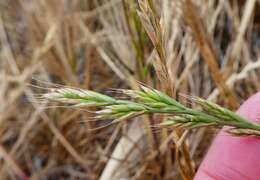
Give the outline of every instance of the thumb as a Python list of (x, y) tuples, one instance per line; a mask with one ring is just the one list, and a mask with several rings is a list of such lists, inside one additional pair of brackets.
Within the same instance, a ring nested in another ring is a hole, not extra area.
[[(250, 180), (259, 179), (260, 175), (260, 138), (252, 137), (234, 137), (228, 134), (222, 129), (213, 142), (195, 177), (195, 180), (209, 180), (213, 179), (224, 180), (231, 180), (229, 179), (241, 180), (252, 179)], [(242, 116), (250, 120), (255, 122), (259, 122), (260, 114), (260, 92), (250, 98), (239, 108), (238, 113)]]

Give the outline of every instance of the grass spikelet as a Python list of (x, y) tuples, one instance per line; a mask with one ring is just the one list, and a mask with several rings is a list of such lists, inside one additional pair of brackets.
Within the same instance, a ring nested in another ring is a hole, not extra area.
[(42, 97), (53, 101), (64, 103), (72, 104), (78, 106), (102, 106), (112, 104), (113, 104), (117, 101), (113, 98), (99, 93), (93, 91), (87, 90), (78, 89), (68, 88), (52, 88), (49, 93), (44, 94)]
[(233, 135), (249, 135), (256, 136), (260, 135), (260, 125), (253, 123), (231, 111), (204, 99), (196, 97), (187, 97), (192, 101), (201, 106), (203, 110), (196, 110), (186, 107), (172, 98), (160, 91), (143, 86), (141, 86), (141, 90), (120, 90), (124, 94), (131, 97), (134, 100), (124, 100), (118, 99), (99, 93), (92, 91), (73, 88), (57, 88), (53, 89), (48, 93), (44, 94), (43, 98), (58, 102), (71, 104), (76, 107), (93, 106), (99, 107), (103, 110), (96, 111), (96, 118), (103, 119), (115, 119), (116, 122), (146, 113), (165, 113), (171, 116), (164, 122), (159, 125), (163, 127), (176, 127), (195, 128), (207, 126), (230, 126), (232, 127), (228, 132)]

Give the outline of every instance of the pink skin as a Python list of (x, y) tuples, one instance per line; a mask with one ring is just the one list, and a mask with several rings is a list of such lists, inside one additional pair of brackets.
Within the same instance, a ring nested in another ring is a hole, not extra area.
[[(197, 180), (260, 180), (260, 138), (250, 137), (233, 137), (228, 134), (222, 129), (213, 142), (194, 179)], [(249, 98), (242, 106), (241, 106), (237, 112), (242, 116), (245, 117), (254, 122), (260, 123), (260, 92)]]

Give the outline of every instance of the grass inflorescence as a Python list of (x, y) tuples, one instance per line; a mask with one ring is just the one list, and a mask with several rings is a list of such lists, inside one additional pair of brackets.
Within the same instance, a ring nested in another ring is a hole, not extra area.
[(95, 106), (102, 109), (96, 111), (96, 118), (101, 119), (114, 119), (115, 122), (134, 117), (146, 113), (163, 113), (168, 114), (167, 119), (163, 122), (159, 124), (162, 127), (176, 127), (195, 128), (207, 126), (231, 126), (231, 128), (226, 131), (234, 135), (247, 135), (260, 136), (260, 125), (253, 123), (248, 120), (229, 110), (207, 100), (196, 97), (186, 97), (191, 101), (195, 103), (201, 107), (201, 110), (197, 110), (187, 107), (160, 91), (143, 86), (141, 86), (140, 90), (129, 90), (125, 89), (119, 90), (125, 95), (129, 96), (131, 100), (116, 99), (112, 97), (103, 94), (88, 90), (85, 90), (67, 87), (63, 88), (53, 88), (42, 96), (44, 98), (53, 101), (69, 104), (75, 107), (84, 107)]

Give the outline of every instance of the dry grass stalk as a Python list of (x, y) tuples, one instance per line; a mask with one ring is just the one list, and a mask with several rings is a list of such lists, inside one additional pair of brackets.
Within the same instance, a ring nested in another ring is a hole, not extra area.
[[(153, 65), (156, 71), (158, 79), (160, 80), (162, 88), (166, 94), (172, 97), (175, 97), (174, 91), (174, 87), (173, 83), (168, 66), (168, 60), (166, 54), (166, 30), (162, 21), (159, 16), (154, 4), (153, 0), (147, 0), (145, 1), (139, 1), (139, 4), (141, 11), (137, 11), (141, 21), (149, 37), (153, 44), (154, 48), (157, 53), (158, 57), (153, 60)], [(194, 169), (191, 163), (190, 154), (189, 156), (188, 148), (186, 142), (178, 149), (176, 149), (176, 157), (181, 174), (184, 179), (191, 179), (194, 174)], [(184, 157), (184, 165), (182, 165), (179, 154), (180, 150)], [(178, 129), (176, 132), (176, 135), (179, 139), (182, 135), (182, 131)], [(165, 140), (167, 136), (167, 133), (164, 129), (162, 135), (162, 139)]]
[[(192, 38), (189, 27), (184, 25), (185, 14), (181, 12), (181, 1), (177, 0), (149, 1), (141, 1), (149, 5), (151, 13), (147, 15), (148, 23), (152, 28), (145, 30), (137, 13), (138, 1), (106, 0), (77, 0), (73, 1), (63, 0), (45, 0), (35, 1), (3, 0), (0, 4), (1, 15), (0, 48), (0, 99), (2, 103), (0, 107), (0, 137), (1, 145), (10, 159), (5, 156), (0, 163), (0, 178), (5, 179), (18, 179), (15, 166), (32, 179), (48, 178), (53, 179), (67, 178), (74, 179), (97, 179), (101, 176), (105, 179), (117, 179), (121, 178), (138, 179), (192, 179), (189, 170), (190, 163), (196, 170), (205, 153), (210, 141), (214, 136), (215, 128), (200, 128), (185, 132), (183, 136), (176, 136), (176, 132), (171, 128), (165, 128), (166, 134), (163, 139), (161, 131), (154, 130), (149, 123), (156, 124), (163, 122), (161, 116), (143, 115), (128, 123), (124, 121), (114, 124), (114, 126), (95, 131), (89, 130), (104, 126), (106, 121), (91, 119), (92, 113), (68, 108), (52, 109), (34, 98), (33, 104), (27, 102), (32, 97), (34, 90), (26, 85), (27, 81), (31, 81), (32, 76), (52, 82), (103, 92), (106, 87), (112, 87), (118, 89), (139, 89), (137, 81), (164, 91), (173, 87), (175, 91), (206, 98), (225, 106), (221, 89), (212, 82), (207, 62), (200, 59), (196, 38)], [(199, 0), (193, 2), (197, 4), (203, 19), (204, 27), (207, 34), (213, 37), (210, 43), (219, 50), (217, 57), (217, 64), (221, 64), (221, 69), (230, 71), (224, 75), (226, 85), (231, 89), (240, 103), (259, 89), (259, 48), (257, 48), (258, 6), (254, 0), (249, 0), (243, 5), (240, 0), (228, 1), (211, 1)], [(183, 163), (185, 158), (189, 157), (175, 150), (181, 148), (184, 142), (189, 147), (187, 151), (192, 158)], [(156, 43), (151, 41), (146, 30), (153, 31), (159, 44), (159, 49), (155, 48)], [(239, 56), (231, 68), (230, 54), (228, 50), (240, 52), (234, 56)], [(157, 49), (162, 52), (166, 58), (166, 64), (159, 57)], [(183, 105), (187, 105), (186, 99), (176, 96)], [(194, 103), (187, 106), (197, 109), (198, 104)], [(114, 97), (120, 96), (114, 92), (107, 92)], [(153, 65), (157, 70), (159, 77), (155, 75)], [(245, 133), (255, 133), (252, 129)], [(166, 113), (162, 118), (168, 119)], [(183, 166), (178, 168), (178, 162)], [(165, 79), (165, 72), (169, 74)], [(90, 110), (97, 110), (93, 106)]]
[(141, 9), (141, 11), (137, 11), (141, 21), (147, 33), (151, 40), (158, 55), (158, 59), (156, 58), (153, 63), (154, 66), (156, 70), (158, 77), (160, 80), (165, 91), (168, 95), (173, 96), (173, 86), (168, 70), (167, 65), (167, 61), (165, 51), (165, 43), (163, 38), (164, 32), (164, 30), (160, 22), (159, 16), (158, 16), (155, 8), (154, 7), (153, 1), (146, 0), (144, 1), (139, 1), (139, 5)]
[(191, 28), (194, 34), (194, 36), (198, 45), (200, 49), (201, 54), (211, 70), (212, 76), (217, 85), (224, 96), (225, 97), (227, 97), (228, 102), (231, 109), (236, 109), (237, 105), (235, 96), (231, 90), (225, 85), (224, 79), (221, 74), (220, 70), (218, 67), (218, 63), (217, 57), (220, 57), (219, 56), (216, 52), (216, 50), (210, 37), (207, 32), (207, 31), (204, 26), (204, 24), (195, 6), (191, 0), (186, 0), (183, 4), (183, 9), (184, 17)]
[(238, 32), (232, 46), (231, 52), (229, 53), (227, 53), (227, 58), (226, 56), (227, 61), (227, 65), (223, 73), (224, 79), (228, 79), (226, 78), (232, 73), (232, 69), (233, 65), (238, 59), (241, 53), (241, 51), (243, 44), (243, 39), (247, 29), (249, 25), (250, 19), (252, 19), (252, 17), (254, 10), (256, 2), (256, 0), (250, 0), (246, 2), (245, 7), (241, 21), (240, 25), (238, 29)]

